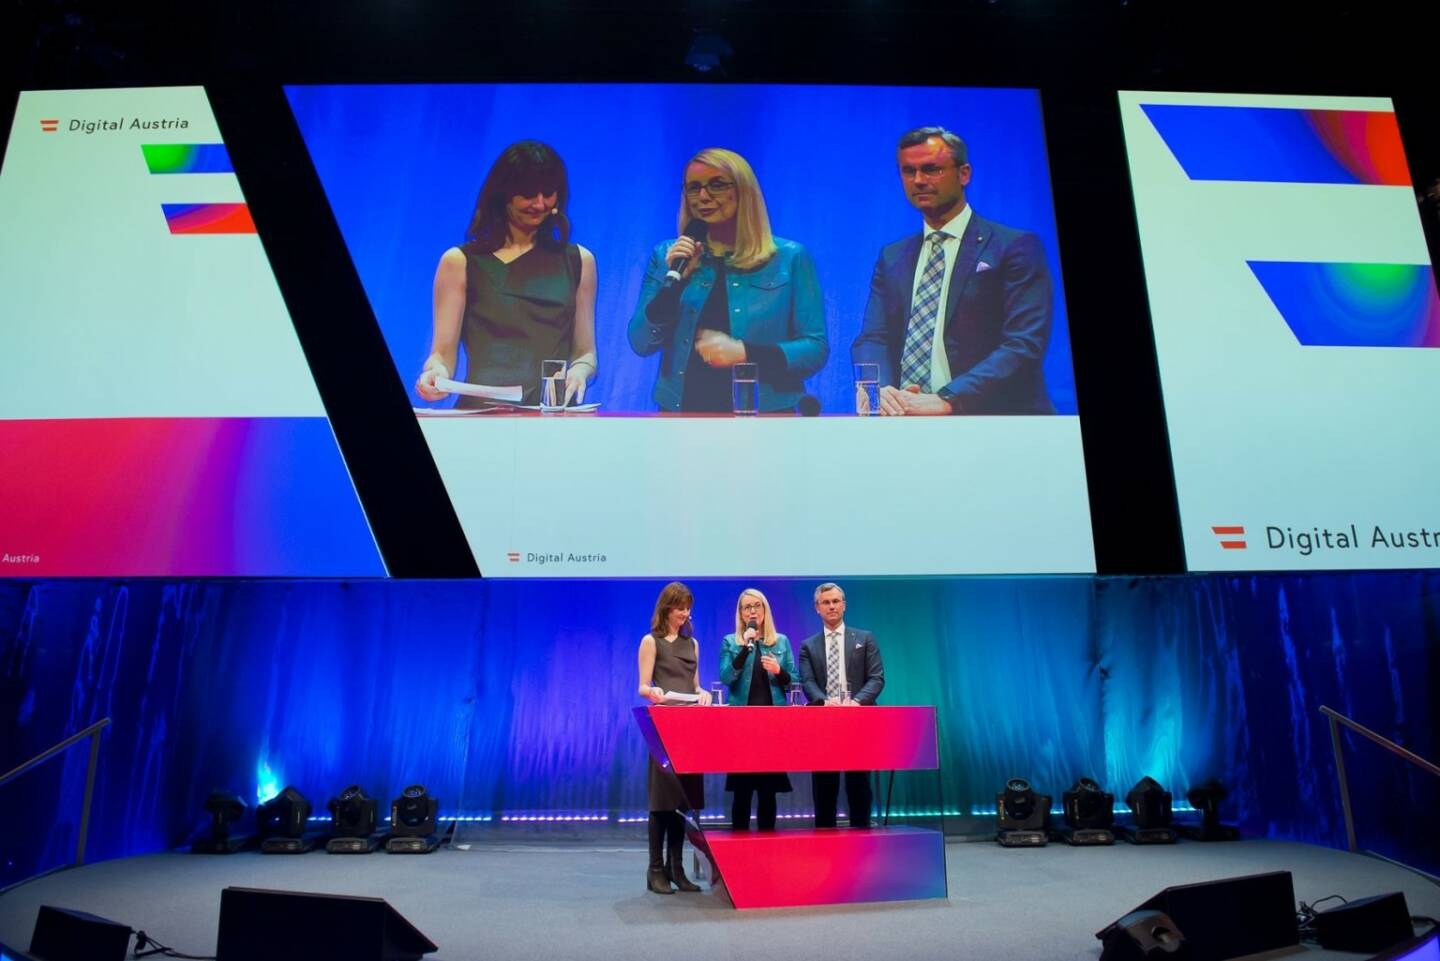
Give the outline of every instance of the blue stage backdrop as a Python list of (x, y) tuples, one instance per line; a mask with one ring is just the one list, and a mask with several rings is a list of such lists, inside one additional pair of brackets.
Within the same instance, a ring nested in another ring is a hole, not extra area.
[[(636, 699), (636, 643), (646, 627), (660, 582), (11, 582), (0, 583), (0, 767), (9, 767), (98, 718), (113, 717), (102, 751), (91, 840), (92, 857), (120, 856), (178, 845), (199, 824), (198, 807), (211, 788), (233, 788), (250, 802), (293, 783), (318, 805), (353, 781), (386, 801), (407, 783), (423, 782), (442, 798), (444, 814), (497, 818), (542, 814), (617, 820), (644, 815), (644, 749), (628, 715)], [(1427, 757), (1435, 758), (1440, 575), (1414, 573), (1142, 579), (1042, 578), (848, 581), (849, 623), (876, 630), (887, 662), (884, 704), (936, 704), (941, 725), (943, 776), (914, 780), (895, 799), (903, 812), (940, 804), (950, 815), (984, 813), (1007, 777), (1024, 776), (1055, 798), (1080, 775), (1092, 776), (1120, 796), (1147, 773), (1176, 793), (1215, 775), (1233, 792), (1225, 809), (1250, 834), (1343, 845), (1344, 836), (1327, 727), (1317, 707), (1327, 703)], [(1440, 794), (1432, 780), (1368, 743), (1345, 738), (1362, 845), (1435, 870), (1440, 854), (1428, 820)], [(6, 820), (4, 882), (64, 860), (72, 852), (86, 756), (79, 750), (0, 790)], [(739, 581), (703, 581), (693, 585), (704, 683), (716, 679), (718, 639), (732, 628)], [(797, 642), (816, 628), (810, 582), (764, 581), (780, 629)], [(713, 784), (707, 813), (719, 815), (725, 798)]]
[(924, 125), (945, 125), (966, 139), (975, 175), (966, 196), (979, 215), (1036, 234), (1043, 246), (1055, 289), (1054, 325), (1043, 367), (1050, 395), (1059, 414), (1076, 414), (1067, 314), (1039, 95), (1035, 90), (938, 88), (747, 85), (502, 85), (300, 86), (286, 88), (293, 111), (391, 353), (415, 404), (424, 405), (412, 387), (431, 346), (433, 278), (443, 250), (462, 242), (485, 174), (508, 144), (530, 138), (551, 144), (565, 161), (570, 179), (573, 241), (593, 251), (597, 264), (596, 333), (599, 369), (589, 398), (614, 411), (649, 411), (658, 358), (638, 358), (629, 347), (625, 328), (636, 306), (648, 256), (656, 243), (674, 237), (684, 162), (704, 147), (726, 147), (745, 156), (757, 173), (775, 234), (805, 245), (815, 261), (826, 309), (830, 361), (806, 385), (828, 411), (854, 411), (850, 347), (858, 333), (879, 248), (920, 230), (921, 218), (905, 199), (896, 164), (896, 142), (905, 131)]

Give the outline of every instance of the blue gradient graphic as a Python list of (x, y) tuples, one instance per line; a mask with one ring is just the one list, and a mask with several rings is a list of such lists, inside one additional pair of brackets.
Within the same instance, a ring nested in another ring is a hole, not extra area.
[(1300, 343), (1306, 346), (1378, 347), (1440, 347), (1440, 298), (1437, 294), (1435, 274), (1429, 265), (1248, 261), (1248, 265)]
[(1309, 110), (1292, 108), (1175, 104), (1141, 104), (1141, 108), (1191, 180), (1355, 185), (1362, 184), (1408, 185), (1408, 173), (1393, 113), (1381, 112)]

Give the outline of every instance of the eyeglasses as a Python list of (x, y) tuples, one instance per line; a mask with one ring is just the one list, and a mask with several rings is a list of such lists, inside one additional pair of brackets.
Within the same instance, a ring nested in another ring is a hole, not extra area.
[(751, 603), (742, 604), (740, 608), (743, 611), (764, 611), (764, 604), (760, 602), (749, 602)]
[(712, 197), (718, 197), (729, 193), (735, 186), (734, 182), (729, 181), (718, 178), (714, 178), (706, 182), (691, 181), (684, 184), (685, 195), (690, 198), (697, 198), (703, 189)]
[(918, 174), (925, 180), (935, 179), (953, 165), (925, 164), (918, 167), (912, 166), (901, 166), (900, 171), (903, 177), (908, 180), (913, 178)]

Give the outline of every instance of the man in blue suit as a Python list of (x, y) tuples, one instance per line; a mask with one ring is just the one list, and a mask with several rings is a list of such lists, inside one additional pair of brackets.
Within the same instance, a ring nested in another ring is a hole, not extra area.
[(877, 261), (860, 334), (851, 348), (854, 362), (880, 365), (880, 413), (888, 415), (985, 414), (1054, 414), (1041, 369), (1052, 323), (1052, 288), (1041, 243), (1034, 234), (989, 221), (972, 212), (964, 195), (972, 174), (965, 142), (943, 127), (922, 127), (901, 137), (898, 150), (899, 169), (908, 201), (924, 216), (924, 231), (883, 247)]
[[(858, 706), (875, 704), (884, 686), (884, 669), (877, 643), (871, 632), (844, 625), (845, 602), (844, 591), (835, 583), (825, 583), (816, 588), (814, 595), (815, 607), (822, 620), (824, 630), (804, 640), (799, 657), (799, 671), (802, 685), (810, 704)], [(873, 798), (868, 771), (846, 771), (845, 776), (847, 807), (851, 827), (869, 827)], [(836, 827), (839, 772), (814, 772), (812, 782), (817, 827)], [(845, 691), (852, 692), (848, 701), (842, 697)]]

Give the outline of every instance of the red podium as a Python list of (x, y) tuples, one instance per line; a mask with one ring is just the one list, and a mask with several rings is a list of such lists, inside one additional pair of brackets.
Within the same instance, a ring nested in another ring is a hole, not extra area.
[[(934, 707), (747, 707), (740, 710), (711, 707), (650, 707), (635, 707), (634, 716), (658, 765), (679, 774), (702, 773), (939, 769)], [(703, 832), (695, 822), (689, 831), (693, 844), (708, 855), (715, 877), (722, 880), (735, 908), (748, 908), (942, 898), (947, 896), (943, 836), (937, 831), (914, 828), (820, 829), (733, 833), (726, 828)]]

